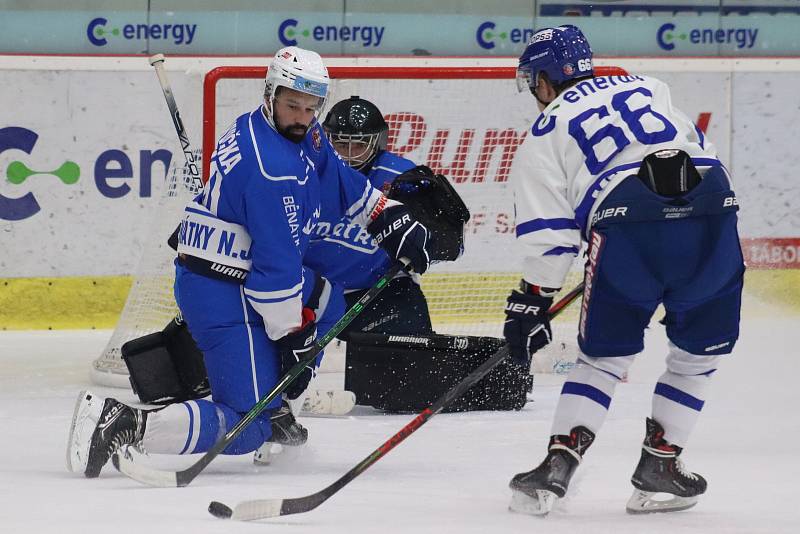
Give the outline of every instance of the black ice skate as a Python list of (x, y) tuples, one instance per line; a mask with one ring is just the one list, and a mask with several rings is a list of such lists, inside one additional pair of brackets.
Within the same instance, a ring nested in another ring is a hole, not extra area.
[(581, 461), (585, 452), (592, 443), (595, 436), (591, 431), (581, 425), (572, 429), (569, 436), (561, 435), (551, 436), (550, 443), (547, 456), (539, 466), (531, 471), (518, 474), (512, 479), (509, 486), (512, 490), (512, 500), (509, 508), (513, 511), (535, 515), (545, 515), (551, 511), (557, 499), (565, 496), (570, 480)]
[(306, 444), (308, 437), (308, 430), (299, 423), (295, 418), (287, 401), (284, 400), (279, 408), (273, 412), (270, 418), (271, 422), (272, 435), (269, 441), (265, 442), (255, 453), (254, 459), (254, 463), (262, 465), (268, 465), (273, 455), (279, 453), (283, 450), (283, 446), (296, 447)]
[(91, 438), (101, 414), (104, 402), (102, 398), (97, 397), (87, 389), (80, 392), (76, 401), (69, 433), (66, 458), (68, 471), (85, 473), (87, 463)]
[(89, 391), (83, 391), (79, 396), (72, 423), (68, 448), (68, 466), (71, 471), (82, 471), (88, 479), (99, 476), (101, 469), (108, 461), (113, 453), (123, 446), (131, 444), (138, 445), (143, 437), (147, 413), (143, 410), (135, 409), (108, 397), (104, 402)]
[[(631, 481), (636, 489), (627, 504), (627, 512), (633, 514), (680, 511), (693, 507), (698, 502), (698, 497), (706, 491), (707, 483), (704, 477), (686, 470), (679, 457), (683, 448), (667, 443), (663, 437), (664, 431), (660, 424), (653, 419), (647, 418), (647, 434), (643, 443), (641, 457)], [(659, 493), (668, 494), (670, 498), (658, 500), (654, 498)]]

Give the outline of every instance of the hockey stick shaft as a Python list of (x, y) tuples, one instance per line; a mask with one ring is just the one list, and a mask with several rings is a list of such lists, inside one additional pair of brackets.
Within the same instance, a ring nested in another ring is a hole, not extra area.
[(193, 183), (199, 193), (203, 188), (204, 184), (200, 172), (200, 162), (199, 158), (193, 151), (172, 91), (171, 86), (164, 68), (165, 56), (162, 54), (157, 54), (149, 57), (149, 62), (154, 68), (164, 95), (173, 123), (181, 145), (186, 162), (187, 168)]
[(205, 467), (236, 439), (243, 430), (253, 422), (272, 401), (314, 361), (319, 353), (358, 316), (367, 305), (372, 302), (398, 272), (405, 267), (408, 261), (404, 259), (394, 263), (386, 272), (331, 328), (325, 335), (315, 341), (313, 348), (296, 363), (279, 381), (268, 394), (263, 397), (209, 450), (196, 462), (187, 468), (178, 472), (158, 470), (135, 464), (129, 456), (118, 451), (112, 457), (112, 462), (117, 469), (131, 478), (149, 485), (161, 487), (182, 487), (187, 485), (203, 471)]
[[(209, 512), (218, 517), (245, 520), (252, 520), (307, 512), (316, 508), (388, 453), (453, 401), (461, 396), (491, 370), (509, 355), (508, 345), (504, 345), (482, 364), (448, 391), (349, 471), (333, 483), (319, 492), (299, 498), (255, 500), (241, 502), (233, 510), (222, 503), (215, 501), (209, 504)], [(584, 284), (582, 283), (568, 293), (548, 310), (549, 319), (553, 319), (557, 316), (583, 292)]]

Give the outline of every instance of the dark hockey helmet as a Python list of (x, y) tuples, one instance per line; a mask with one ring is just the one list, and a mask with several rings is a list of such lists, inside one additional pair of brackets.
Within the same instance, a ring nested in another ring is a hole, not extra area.
[(588, 41), (579, 28), (573, 25), (563, 25), (556, 27), (537, 30), (530, 38), (525, 49), (520, 57), (517, 72), (517, 86), (520, 91), (533, 91), (537, 84), (537, 79), (540, 73), (546, 73), (551, 82), (557, 86), (574, 79), (593, 76), (592, 51)]
[(388, 126), (378, 108), (372, 103), (357, 96), (352, 96), (348, 99), (340, 101), (333, 106), (327, 115), (323, 123), (323, 127), (334, 147), (341, 157), (347, 161), (350, 166), (360, 171), (364, 170), (372, 164), (379, 151), (386, 149), (388, 138)]

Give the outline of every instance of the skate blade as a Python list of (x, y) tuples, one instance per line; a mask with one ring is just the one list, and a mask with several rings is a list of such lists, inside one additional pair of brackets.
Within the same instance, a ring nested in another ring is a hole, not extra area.
[[(626, 506), (627, 513), (636, 515), (643, 514), (672, 512), (685, 510), (691, 508), (697, 504), (698, 500), (698, 496), (690, 497), (682, 497), (666, 493), (650, 492), (639, 490), (635, 490), (628, 502)], [(662, 496), (662, 498), (654, 498), (657, 496)]]
[[(103, 402), (87, 390), (82, 390), (77, 397), (69, 431), (66, 456), (66, 466), (68, 471), (83, 473), (87, 466), (91, 437), (102, 409)], [(90, 430), (84, 428), (88, 418), (92, 426)], [(88, 430), (88, 436), (82, 435)]]
[(302, 459), (305, 453), (305, 444), (294, 446), (270, 442), (266, 442), (255, 452), (253, 460), (254, 465), (259, 466), (268, 466), (272, 465), (280, 467), (281, 465), (293, 463)]
[(553, 508), (558, 497), (553, 492), (546, 490), (536, 490), (536, 498), (517, 490), (512, 490), (512, 499), (508, 509), (514, 512), (540, 516), (546, 516)]
[(282, 452), (282, 445), (271, 442), (266, 442), (254, 452), (253, 464), (260, 466), (267, 466), (271, 464), (274, 456)]

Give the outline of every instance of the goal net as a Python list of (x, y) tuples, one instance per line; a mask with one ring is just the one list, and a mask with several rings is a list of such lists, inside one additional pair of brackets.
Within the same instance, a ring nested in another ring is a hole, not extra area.
[[(328, 107), (355, 94), (371, 101), (382, 111), (389, 126), (388, 150), (447, 176), (469, 208), (472, 216), (465, 228), (465, 254), (457, 261), (434, 265), (422, 278), (422, 289), (427, 299), (435, 332), (448, 334), (502, 336), (504, 299), (520, 280), (520, 259), (515, 246), (513, 196), (507, 180), (514, 153), (539, 113), (531, 95), (517, 93), (514, 67), (330, 67), (332, 81)], [(192, 195), (191, 181), (179, 166), (172, 169), (166, 194), (162, 197), (150, 236), (161, 234), (163, 238), (148, 239), (153, 248), (145, 251), (115, 332), (103, 354), (93, 362), (92, 378), (101, 384), (127, 387), (127, 372), (120, 356), (120, 347), (126, 341), (162, 328), (177, 311), (172, 293), (174, 253), (165, 242), (179, 220), (182, 207)], [(240, 115), (260, 106), (266, 67), (219, 67), (206, 74), (203, 91), (203, 176), (207, 176), (209, 158), (218, 137)], [(563, 372), (576, 357), (576, 323), (578, 306), (572, 306), (553, 324), (554, 342), (534, 357), (534, 372)], [(565, 292), (580, 282), (582, 265), (577, 261), (565, 284)], [(597, 75), (624, 74), (623, 70), (613, 67), (597, 67)]]

